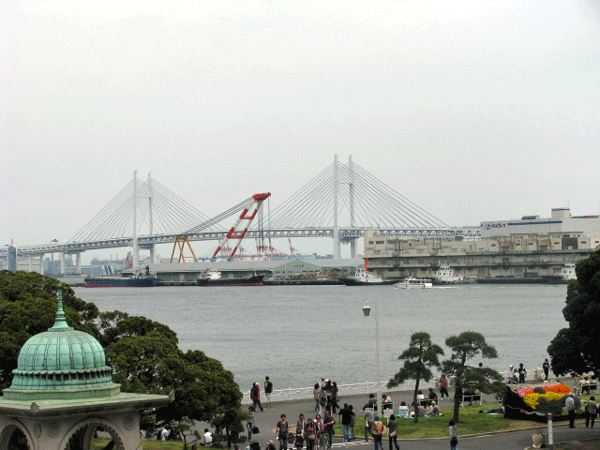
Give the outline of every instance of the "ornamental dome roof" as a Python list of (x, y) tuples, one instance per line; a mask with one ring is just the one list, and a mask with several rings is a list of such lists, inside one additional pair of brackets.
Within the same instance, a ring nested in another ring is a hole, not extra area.
[[(23, 346), (18, 358), (18, 368), (13, 371), (14, 377), (10, 388), (3, 390), (5, 398), (28, 396), (26, 391), (34, 391), (39, 395), (40, 391), (54, 391), (54, 394), (46, 392), (45, 398), (66, 398), (64, 390), (78, 390), (73, 396), (79, 398), (90, 396), (98, 397), (111, 394), (118, 385), (112, 384), (111, 369), (106, 364), (104, 351), (101, 345), (94, 337), (87, 333), (75, 330), (67, 324), (63, 310), (62, 289), (58, 289), (58, 306), (56, 320), (53, 327), (42, 333), (32, 336)], [(61, 395), (58, 391), (63, 391)]]

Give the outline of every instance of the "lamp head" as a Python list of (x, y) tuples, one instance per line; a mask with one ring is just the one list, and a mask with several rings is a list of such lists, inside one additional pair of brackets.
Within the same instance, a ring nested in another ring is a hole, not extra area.
[(369, 305), (368, 304), (365, 304), (364, 308), (363, 306), (363, 312), (365, 317), (368, 317), (370, 314), (370, 309), (371, 309)]

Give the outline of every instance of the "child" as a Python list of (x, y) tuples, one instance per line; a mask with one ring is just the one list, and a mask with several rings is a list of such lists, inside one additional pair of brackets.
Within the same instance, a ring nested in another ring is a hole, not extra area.
[(458, 450), (457, 443), (458, 443), (457, 434), (457, 428), (455, 423), (454, 420), (450, 420), (449, 423), (449, 434), (451, 439), (450, 442), (450, 449), (453, 450)]

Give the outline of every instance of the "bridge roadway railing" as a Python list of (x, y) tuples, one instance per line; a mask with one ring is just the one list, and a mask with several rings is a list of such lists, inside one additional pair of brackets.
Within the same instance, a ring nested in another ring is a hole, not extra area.
[[(18, 247), (18, 254), (24, 256), (33, 255), (37, 256), (53, 252), (75, 253), (93, 249), (131, 247), (133, 243), (133, 237), (122, 237), (120, 238), (110, 238), (84, 242), (52, 243)], [(426, 237), (459, 236), (474, 238), (480, 238), (479, 227), (464, 227), (462, 228), (378, 228), (379, 235), (389, 237)], [(323, 237), (334, 237), (333, 228), (325, 227), (313, 227), (315, 228), (291, 229), (249, 230), (246, 237), (250, 239), (259, 237), (282, 238)], [(142, 236), (138, 236), (138, 244), (142, 248), (157, 244), (164, 244), (173, 243), (177, 237), (184, 235), (191, 241), (221, 240), (225, 235), (227, 231), (208, 231), (190, 234), (185, 233)], [(362, 237), (365, 231), (373, 228), (344, 227), (340, 229), (340, 238), (351, 239)], [(7, 258), (7, 248), (0, 248), (0, 257)]]

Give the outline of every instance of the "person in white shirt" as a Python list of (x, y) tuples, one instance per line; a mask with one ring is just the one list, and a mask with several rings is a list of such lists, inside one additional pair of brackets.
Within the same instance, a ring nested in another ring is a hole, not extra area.
[(208, 446), (212, 444), (213, 440), (212, 434), (207, 428), (206, 430), (205, 428), (204, 433), (202, 440), (202, 444), (206, 446)]
[(162, 441), (166, 441), (168, 436), (169, 436), (169, 431), (164, 427), (162, 427), (160, 435)]

